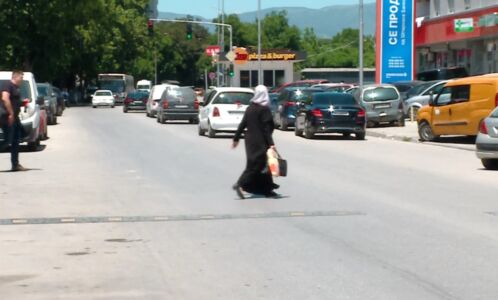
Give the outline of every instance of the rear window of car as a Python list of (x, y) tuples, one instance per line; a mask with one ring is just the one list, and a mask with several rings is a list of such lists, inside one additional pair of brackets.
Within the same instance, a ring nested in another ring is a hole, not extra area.
[(239, 103), (243, 105), (249, 105), (253, 95), (252, 93), (240, 92), (222, 92), (211, 102), (214, 104), (235, 104)]
[(110, 92), (96, 92), (95, 95), (98, 96), (112, 96), (112, 93)]
[(330, 93), (326, 92), (328, 93), (315, 94), (313, 97), (313, 105), (316, 106), (320, 106), (341, 105), (355, 105), (357, 104), (354, 98), (351, 94), (341, 93)]
[(37, 87), (38, 93), (38, 94), (45, 97), (46, 96), (48, 96), (48, 87), (46, 86), (39, 86)]
[(129, 98), (134, 99), (142, 99), (148, 97), (148, 94), (147, 93), (143, 93), (136, 92), (132, 93), (130, 93), (126, 96)]
[(376, 87), (378, 88), (369, 89), (365, 91), (363, 95), (363, 99), (365, 102), (384, 101), (397, 100), (399, 96), (395, 88), (387, 87)]
[(175, 88), (169, 89), (167, 93), (167, 97), (172, 100), (177, 100), (181, 99), (182, 101), (193, 102), (195, 101), (197, 97), (194, 90), (192, 88), (186, 87), (178, 87), (180, 88)]

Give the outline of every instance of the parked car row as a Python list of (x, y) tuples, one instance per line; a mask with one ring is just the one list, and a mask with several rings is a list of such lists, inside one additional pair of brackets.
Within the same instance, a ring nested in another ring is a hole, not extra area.
[[(23, 99), (22, 108), (19, 116), (23, 129), (24, 134), (21, 143), (27, 143), (29, 150), (36, 151), (40, 145), (40, 141), (48, 139), (48, 129), (47, 125), (52, 125), (57, 124), (57, 117), (62, 115), (65, 108), (64, 101), (59, 89), (55, 88), (49, 83), (36, 83), (34, 74), (30, 72), (24, 72), (23, 81), (20, 88), (21, 94), (21, 99)], [(0, 71), (0, 86), (2, 86), (12, 78), (12, 71)], [(0, 141), (5, 138), (0, 127)]]

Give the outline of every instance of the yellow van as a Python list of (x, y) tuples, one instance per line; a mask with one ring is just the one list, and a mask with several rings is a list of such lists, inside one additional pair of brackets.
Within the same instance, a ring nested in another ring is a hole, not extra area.
[(422, 107), (417, 114), (418, 130), (421, 141), (433, 141), (437, 139), (442, 135), (468, 135), (473, 136), (477, 135), (481, 123), (498, 104), (498, 74), (488, 74), (486, 75), (462, 78), (448, 82), (440, 92), (436, 95), (431, 95), (431, 99), (428, 106)]

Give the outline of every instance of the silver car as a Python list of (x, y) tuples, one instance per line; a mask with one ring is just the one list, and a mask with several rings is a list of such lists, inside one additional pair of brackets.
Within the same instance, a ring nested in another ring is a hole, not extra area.
[(434, 96), (438, 94), (449, 80), (437, 80), (433, 81), (430, 81), (423, 84), (415, 87), (408, 91), (407, 94), (408, 99), (405, 100), (404, 113), (409, 117), (412, 113), (415, 118), (419, 109), (423, 106), (428, 105), (430, 98), (431, 92)]
[(498, 170), (498, 108), (495, 108), (487, 118), (482, 121), (479, 132), (476, 141), (476, 153), (477, 157), (481, 160), (484, 167), (489, 170)]
[(396, 87), (390, 84), (373, 84), (371, 85), (365, 85), (361, 91), (360, 88), (354, 88), (352, 91), (355, 98), (360, 105), (366, 110), (367, 118), (367, 127), (372, 127), (377, 125), (380, 123), (388, 123), (399, 126), (405, 126), (405, 123), (403, 109), (403, 102), (399, 92)]

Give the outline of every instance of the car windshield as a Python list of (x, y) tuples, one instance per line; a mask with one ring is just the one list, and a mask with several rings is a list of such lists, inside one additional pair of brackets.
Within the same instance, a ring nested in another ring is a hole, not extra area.
[[(23, 80), (20, 90), (21, 94), (21, 99), (25, 99), (27, 98), (31, 100), (33, 99), (32, 97), (30, 88), (29, 83), (27, 80)], [(0, 87), (2, 87), (10, 81), (11, 80), (0, 80)]]
[(48, 96), (48, 86), (37, 86), (38, 93), (40, 96), (44, 96), (44, 97)]
[(327, 107), (331, 105), (356, 105), (356, 102), (351, 94), (341, 93), (325, 93), (321, 94), (317, 94), (313, 96), (313, 105), (316, 106), (327, 106)]
[(215, 104), (236, 104), (238, 103), (244, 105), (249, 105), (251, 99), (252, 99), (253, 95), (252, 93), (244, 92), (223, 92), (215, 98), (212, 103)]
[(490, 115), (490, 117), (494, 118), (498, 118), (498, 108), (496, 108)]
[(112, 96), (112, 93), (111, 92), (103, 91), (99, 91), (94, 94), (97, 96)]
[(436, 82), (427, 82), (413, 87), (407, 91), (407, 98), (409, 98), (420, 94), (425, 90), (433, 85)]
[(395, 88), (387, 87), (376, 87), (376, 88), (364, 90), (363, 99), (365, 102), (382, 101), (387, 101), (394, 100), (398, 99), (398, 95), (396, 90)]
[(313, 90), (298, 90), (292, 93), (291, 98), (290, 96), (290, 101), (297, 102), (304, 102), (308, 103), (311, 102), (312, 96), (315, 93), (323, 92), (323, 90), (319, 89), (315, 89)]
[(123, 80), (102, 80), (99, 82), (101, 90), (102, 89), (106, 89), (116, 93), (119, 93), (124, 92), (125, 88), (125, 84)]

